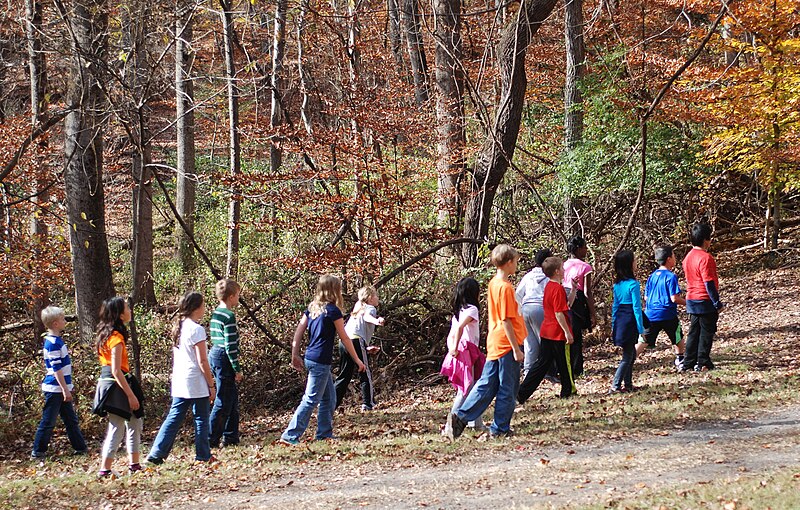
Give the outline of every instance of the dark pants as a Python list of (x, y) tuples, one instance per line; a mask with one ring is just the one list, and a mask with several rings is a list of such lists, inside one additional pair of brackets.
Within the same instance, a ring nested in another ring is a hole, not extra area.
[(220, 346), (213, 346), (209, 354), (209, 363), (215, 378), (217, 390), (216, 397), (210, 416), (210, 445), (214, 448), (219, 446), (220, 441), (224, 436), (225, 444), (239, 444), (239, 401), (238, 386), (235, 380), (235, 373), (224, 348)]
[(710, 354), (713, 342), (713, 338), (717, 330), (718, 312), (714, 312), (705, 314), (689, 314), (690, 318), (690, 327), (686, 338), (684, 360), (683, 365), (684, 369), (691, 369), (695, 367), (713, 369), (714, 365), (710, 358)]
[(570, 347), (570, 360), (573, 378), (577, 377), (583, 374), (584, 368), (583, 345), (583, 329), (591, 329), (590, 313), (587, 298), (582, 290), (577, 290), (574, 302), (571, 308), (570, 319), (574, 340)]
[(44, 392), (45, 401), (41, 420), (35, 435), (32, 456), (45, 456), (58, 416), (62, 419), (71, 445), (74, 450), (80, 452), (85, 452), (87, 447), (79, 425), (79, 421), (71, 402), (65, 402), (62, 392)]
[(612, 389), (619, 390), (624, 386), (627, 390), (633, 389), (632, 380), (632, 373), (633, 367), (636, 357), (636, 341), (626, 343), (622, 347), (623, 351), (621, 360), (616, 371), (612, 384)]
[[(355, 371), (357, 371), (357, 366), (354, 360), (350, 356), (342, 343), (340, 341), (339, 346), (340, 359), (339, 372), (335, 382), (336, 398), (337, 396), (336, 407), (341, 404), (347, 392), (349, 384)], [(359, 373), (363, 405), (371, 409), (375, 405), (374, 400), (373, 388), (369, 369)], [(366, 354), (362, 348), (362, 342), (360, 338), (354, 337), (352, 339), (353, 346), (359, 359), (367, 366), (369, 360), (365, 360)]]
[(538, 387), (553, 363), (555, 362), (560, 377), (561, 387), (560, 395), (562, 399), (570, 396), (572, 392), (573, 380), (571, 370), (566, 357), (566, 350), (570, 347), (563, 341), (556, 341), (542, 338), (540, 347), (539, 356), (536, 362), (526, 375), (526, 376), (519, 388), (517, 399), (520, 403), (524, 403), (533, 393)]

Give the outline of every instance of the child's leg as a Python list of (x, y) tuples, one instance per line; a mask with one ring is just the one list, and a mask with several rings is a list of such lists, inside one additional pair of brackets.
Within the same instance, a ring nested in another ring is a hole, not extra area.
[(460, 407), (455, 413), (459, 419), (468, 422), (473, 421), (480, 417), (489, 406), (497, 393), (499, 385), (499, 360), (492, 360), (485, 363), (481, 377), (475, 384)]
[[(340, 362), (338, 375), (335, 381), (335, 391), (337, 396), (336, 403), (336, 408), (340, 405), (346, 394), (353, 374), (357, 366), (355, 362), (350, 356), (343, 344), (340, 341), (339, 346)], [(360, 358), (362, 357), (360, 353), (360, 342), (354, 339), (350, 339), (353, 340), (353, 346)]]
[[(149, 459), (163, 460), (167, 458), (174, 444), (178, 432), (184, 421), (187, 410), (192, 404), (193, 400), (174, 397), (169, 411), (158, 432), (148, 456)], [(132, 453), (130, 448), (132, 428), (136, 426), (131, 423), (134, 420), (134, 416), (128, 422), (128, 437), (129, 453)]]
[(327, 383), (325, 387), (321, 392), (321, 397), (318, 414), (316, 438), (318, 440), (325, 439), (333, 437), (333, 427), (334, 413), (336, 406), (336, 391), (332, 373), (329, 368), (328, 372)]
[(114, 458), (125, 433), (125, 421), (122, 417), (109, 413), (108, 416), (108, 426), (105, 440), (102, 447), (101, 454), (102, 459), (101, 464), (101, 469), (106, 470), (110, 470)]
[(574, 340), (572, 344), (569, 344), (570, 353), (571, 375), (573, 380), (583, 374), (583, 366), (584, 362), (582, 349), (583, 343), (583, 331), (581, 328), (580, 320), (573, 313), (573, 319), (572, 323)]
[(209, 424), (210, 402), (207, 397), (192, 399), (192, 403), (195, 425), (195, 450), (196, 454), (195, 459), (199, 461), (208, 461), (211, 457), (209, 438)]
[(44, 392), (44, 405), (41, 419), (35, 435), (34, 443), (31, 455), (33, 457), (44, 457), (48, 449), (49, 444), (63, 401), (63, 394), (54, 392)]
[(560, 398), (568, 398), (573, 393), (574, 383), (572, 371), (572, 366), (567, 357), (571, 355), (571, 345), (564, 342), (552, 342), (552, 351), (555, 362), (558, 368), (561, 385)]
[(525, 378), (519, 388), (517, 396), (517, 400), (521, 403), (527, 401), (540, 384), (552, 365), (554, 357), (554, 344), (558, 342), (542, 338), (539, 352), (539, 356), (536, 362), (527, 373)]
[(495, 409), (493, 422), (490, 428), (491, 433), (495, 435), (500, 434), (507, 434), (510, 430), (510, 422), (514, 411), (519, 384), (520, 374), (520, 365), (514, 358), (513, 350), (503, 356), (499, 360), (499, 385), (495, 402)]
[(363, 405), (370, 409), (371, 409), (376, 405), (374, 399), (374, 387), (373, 385), (371, 369), (366, 348), (366, 342), (362, 339), (360, 339), (361, 348), (359, 356), (366, 368), (364, 372), (359, 373), (361, 384), (362, 399)]
[(226, 445), (234, 445), (240, 443), (239, 430), (239, 422), (240, 418), (239, 403), (239, 397), (238, 384), (233, 378), (230, 388), (228, 399), (230, 402), (230, 411), (226, 420), (223, 432), (223, 438)]
[(138, 464), (140, 459), (141, 435), (143, 428), (143, 419), (132, 415), (129, 420), (125, 422), (126, 430), (126, 446), (130, 464)]
[(66, 431), (71, 445), (74, 450), (81, 453), (87, 451), (87, 446), (81, 431), (78, 418), (73, 406), (72, 402), (62, 402), (60, 409), (60, 416), (65, 425)]
[(625, 375), (624, 380), (625, 387), (629, 390), (633, 388), (632, 379), (632, 375), (635, 362), (636, 358), (636, 353), (635, 346), (633, 344), (624, 346), (624, 357), (626, 352), (629, 360), (627, 371)]
[(526, 328), (527, 335), (524, 342), (524, 360), (523, 371), (526, 375), (538, 358), (539, 352), (539, 331), (542, 320), (538, 315), (543, 315), (542, 307), (531, 304), (527, 304), (522, 307), (522, 313)]
[(701, 367), (705, 367), (709, 369), (715, 368), (710, 358), (710, 354), (713, 343), (713, 338), (717, 330), (718, 312), (700, 315), (700, 330), (697, 354), (697, 364)]
[(213, 346), (209, 354), (209, 362), (216, 382), (217, 394), (209, 417), (210, 427), (210, 445), (217, 448), (223, 435), (227, 428), (229, 419), (234, 409), (234, 403), (238, 408), (238, 391), (235, 380), (235, 374), (224, 348), (219, 346)]
[(305, 392), (287, 428), (283, 433), (281, 438), (288, 441), (298, 441), (307, 428), (310, 416), (319, 403), (323, 396), (323, 392), (327, 389), (328, 383), (328, 379), (332, 377), (330, 365), (322, 364), (306, 359), (305, 364), (308, 373), (308, 377)]
[(635, 347), (633, 342), (629, 342), (622, 346), (622, 356), (614, 377), (612, 384), (612, 390), (619, 390), (622, 388), (623, 384), (628, 385), (628, 379), (633, 358), (635, 357)]
[(692, 370), (698, 362), (698, 349), (701, 325), (700, 324), (700, 316), (695, 314), (689, 314), (690, 320), (690, 327), (686, 337), (683, 370)]

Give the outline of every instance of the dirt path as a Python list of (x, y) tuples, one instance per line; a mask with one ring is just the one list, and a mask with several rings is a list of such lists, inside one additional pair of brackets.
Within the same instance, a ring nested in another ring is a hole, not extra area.
[(281, 477), (262, 485), (239, 488), (238, 492), (208, 495), (201, 501), (169, 501), (171, 507), (190, 507), (212, 503), (221, 508), (422, 508), (545, 508), (551, 505), (585, 504), (605, 501), (610, 496), (635, 495), (636, 491), (665, 488), (688, 488), (688, 484), (697, 484), (780, 467), (800, 465), (800, 406), (767, 415), (756, 421), (731, 421), (655, 436), (572, 447), (529, 447), (509, 441), (509, 451), (501, 453), (485, 452), (439, 466), (348, 469), (334, 466), (324, 475), (315, 472), (293, 478)]

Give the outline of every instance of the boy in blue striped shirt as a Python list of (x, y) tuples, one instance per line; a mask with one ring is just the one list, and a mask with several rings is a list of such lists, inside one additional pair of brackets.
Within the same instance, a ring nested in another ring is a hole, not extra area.
[(237, 322), (233, 310), (239, 303), (240, 285), (232, 279), (224, 279), (217, 282), (215, 289), (216, 296), (219, 300), (219, 306), (214, 310), (210, 322), (210, 336), (212, 347), (209, 353), (209, 362), (216, 381), (217, 393), (210, 416), (210, 444), (213, 449), (222, 445), (231, 446), (239, 443), (239, 407), (238, 384), (242, 379), (242, 371), (239, 361), (239, 336)]
[(44, 325), (48, 330), (43, 347), (43, 355), (46, 373), (41, 386), (45, 402), (41, 419), (35, 437), (31, 458), (36, 459), (45, 459), (48, 447), (58, 416), (60, 416), (65, 426), (70, 443), (76, 454), (86, 454), (87, 447), (80, 429), (78, 418), (72, 404), (72, 367), (67, 347), (61, 336), (66, 324), (64, 310), (54, 306), (50, 306), (41, 311), (41, 318)]

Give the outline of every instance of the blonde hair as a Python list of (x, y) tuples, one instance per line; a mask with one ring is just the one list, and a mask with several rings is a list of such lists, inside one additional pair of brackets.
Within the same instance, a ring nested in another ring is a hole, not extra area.
[(369, 298), (378, 296), (377, 290), (372, 286), (367, 285), (361, 288), (358, 292), (358, 300), (353, 309), (352, 314), (357, 316), (364, 313), (364, 305)]
[(514, 260), (519, 258), (519, 252), (511, 246), (507, 244), (500, 244), (493, 249), (491, 255), (491, 263), (496, 267), (500, 267)]
[(329, 303), (333, 304), (342, 309), (343, 303), (341, 285), (341, 281), (337, 277), (330, 275), (324, 275), (320, 277), (316, 287), (314, 299), (309, 303), (308, 308), (311, 318), (315, 319), (324, 313), (325, 306)]
[(215, 293), (217, 298), (221, 301), (225, 301), (230, 297), (234, 295), (241, 290), (241, 286), (233, 279), (225, 278), (217, 282), (215, 286)]
[(64, 309), (56, 306), (48, 306), (41, 311), (41, 319), (44, 326), (49, 329), (55, 320), (61, 317), (64, 317), (65, 315)]

